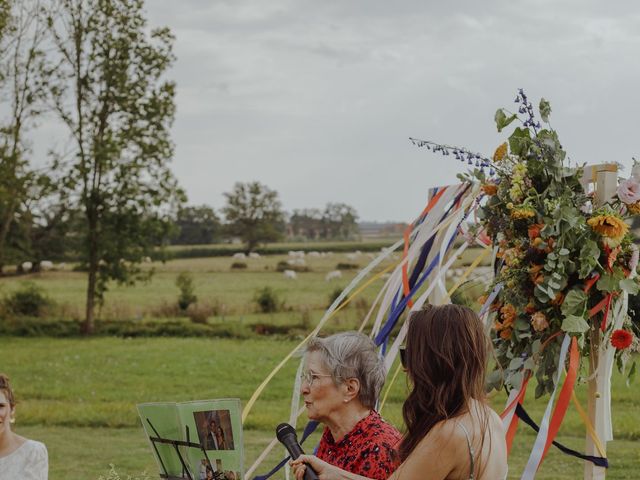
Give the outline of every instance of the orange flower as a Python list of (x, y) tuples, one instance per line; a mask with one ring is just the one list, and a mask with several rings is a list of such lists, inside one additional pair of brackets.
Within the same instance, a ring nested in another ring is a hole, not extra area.
[(488, 294), (487, 296), (486, 294), (479, 297), (478, 297), (477, 301), (480, 305), (484, 305), (486, 302), (488, 298)]
[(531, 241), (532, 240), (533, 240), (539, 237), (540, 237), (540, 232), (543, 227), (544, 227), (544, 224), (533, 224), (528, 227), (528, 235)]
[(496, 150), (493, 156), (493, 160), (496, 162), (499, 162), (503, 160), (507, 153), (507, 143), (506, 142), (502, 144), (496, 149)]
[(558, 292), (554, 299), (551, 302), (552, 305), (559, 306), (564, 302), (565, 296), (562, 292)]
[(510, 328), (504, 328), (500, 333), (500, 338), (505, 339), (503, 340), (508, 340), (511, 338), (512, 334), (512, 329)]
[(491, 196), (496, 194), (498, 189), (497, 185), (493, 183), (485, 183), (487, 184), (483, 184), (481, 188), (484, 193)]
[(516, 310), (514, 306), (510, 304), (505, 304), (500, 310), (501, 316), (503, 323), (503, 327), (509, 327), (515, 320), (516, 314)]

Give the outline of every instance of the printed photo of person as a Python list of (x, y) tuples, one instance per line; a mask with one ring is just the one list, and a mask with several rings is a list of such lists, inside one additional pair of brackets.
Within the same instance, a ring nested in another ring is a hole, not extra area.
[(206, 450), (233, 450), (234, 446), (233, 435), (229, 410), (214, 410), (208, 411), (194, 412), (194, 418), (196, 425), (200, 442)]

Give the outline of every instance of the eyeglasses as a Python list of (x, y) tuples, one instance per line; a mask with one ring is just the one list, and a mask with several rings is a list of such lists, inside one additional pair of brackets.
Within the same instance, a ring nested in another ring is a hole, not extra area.
[(328, 374), (321, 374), (313, 373), (309, 371), (308, 371), (301, 373), (300, 378), (302, 382), (306, 382), (309, 386), (312, 386), (314, 381), (319, 378), (322, 377), (332, 377), (332, 375)]

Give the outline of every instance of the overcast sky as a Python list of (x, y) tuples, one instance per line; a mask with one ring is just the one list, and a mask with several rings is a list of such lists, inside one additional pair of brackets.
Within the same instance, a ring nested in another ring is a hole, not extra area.
[(464, 1), (228, 0), (146, 0), (151, 26), (169, 26), (177, 36), (175, 47), (177, 60), (170, 76), (177, 82), (177, 116), (173, 131), (176, 150), (173, 169), (193, 204), (208, 204), (219, 209), (224, 203), (223, 193), (239, 181), (259, 181), (278, 191), (286, 209), (324, 206), (328, 202), (345, 202), (355, 207), (363, 220), (411, 221), (423, 208), (429, 187), (455, 182), (462, 165), (410, 145), (409, 135), (467, 147), (489, 155), (506, 137), (496, 132), (492, 117), (499, 106), (515, 110), (513, 102), (517, 88), (523, 87), (536, 105), (541, 96), (552, 104), (551, 122), (573, 162), (619, 161), (630, 171), (631, 156), (640, 157), (640, 6), (637, 2), (567, 1)]

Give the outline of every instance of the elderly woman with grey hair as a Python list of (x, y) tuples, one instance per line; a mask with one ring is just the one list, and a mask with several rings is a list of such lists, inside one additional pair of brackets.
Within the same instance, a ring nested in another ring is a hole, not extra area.
[(385, 380), (385, 368), (373, 341), (365, 335), (355, 332), (344, 332), (325, 338), (313, 338), (307, 345), (305, 356), (306, 369), (302, 377), (301, 391), (309, 418), (323, 423), (325, 427), (316, 455), (320, 459), (353, 473), (373, 479), (387, 479), (400, 463), (397, 449), (402, 435), (375, 411), (375, 405)]

